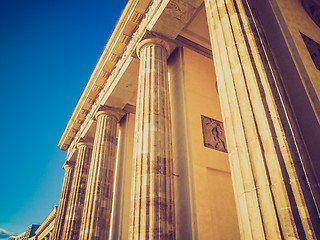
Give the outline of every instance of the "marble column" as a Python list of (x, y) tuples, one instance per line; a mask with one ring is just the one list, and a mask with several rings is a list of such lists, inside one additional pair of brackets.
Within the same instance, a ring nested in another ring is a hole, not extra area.
[(130, 239), (175, 239), (174, 208), (172, 158), (171, 122), (169, 96), (167, 65), (168, 50), (168, 46), (166, 42), (157, 38), (150, 38), (142, 41), (137, 48), (137, 52), (140, 59), (139, 81), (138, 86), (136, 112), (134, 165), (134, 179), (132, 189)]
[(65, 222), (66, 213), (69, 199), (69, 195), (70, 195), (73, 177), (74, 167), (74, 162), (67, 161), (62, 168), (65, 169), (65, 174), (59, 202), (57, 212), (55, 219), (55, 223), (53, 232), (52, 237), (51, 239), (58, 240), (63, 239), (62, 236), (63, 229)]
[(92, 143), (81, 140), (77, 145), (78, 150), (77, 157), (72, 185), (71, 192), (69, 199), (64, 228), (63, 233), (63, 239), (79, 239), (79, 233), (83, 208), (84, 201), (86, 189), (87, 179), (89, 167), (92, 151)]
[(115, 160), (117, 143), (117, 124), (119, 117), (116, 112), (109, 108), (105, 107), (96, 113), (97, 126), (96, 130), (90, 166), (84, 203), (83, 213), (80, 231), (80, 235), (79, 239), (86, 240), (108, 239), (110, 224), (110, 218), (111, 214), (113, 189)]
[(315, 197), (311, 186), (313, 177), (305, 174), (304, 165), (308, 160), (294, 123), (290, 117), (290, 108), (280, 84), (281, 80), (267, 45), (264, 40), (263, 32), (251, 1), (241, 0), (205, 0), (205, 4), (216, 72), (221, 106), (227, 138), (230, 165), (232, 174), (242, 239), (319, 239), (320, 222)]

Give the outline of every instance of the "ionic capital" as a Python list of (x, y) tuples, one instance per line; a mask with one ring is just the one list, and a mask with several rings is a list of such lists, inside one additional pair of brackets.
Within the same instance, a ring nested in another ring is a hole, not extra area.
[(119, 109), (115, 109), (107, 106), (102, 106), (97, 112), (95, 116), (95, 117), (97, 120), (99, 116), (104, 115), (111, 116), (115, 118), (116, 118), (117, 122), (120, 120), (121, 116), (121, 111)]
[(170, 48), (168, 43), (164, 40), (160, 38), (156, 37), (151, 37), (153, 38), (148, 38), (141, 41), (138, 45), (136, 49), (137, 55), (140, 59), (140, 52), (143, 46), (150, 45), (155, 45), (163, 47), (165, 50), (166, 48), (167, 56), (168, 56), (170, 52)]
[(63, 166), (63, 170), (64, 168), (65, 170), (69, 168), (74, 168), (75, 164), (75, 162), (71, 161), (66, 161)]

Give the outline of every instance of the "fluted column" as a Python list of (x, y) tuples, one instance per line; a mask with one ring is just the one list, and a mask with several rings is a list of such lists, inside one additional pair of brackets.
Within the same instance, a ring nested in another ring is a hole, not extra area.
[(116, 153), (117, 123), (119, 119), (118, 115), (113, 111), (108, 108), (103, 108), (96, 114), (97, 124), (91, 160), (84, 203), (83, 213), (80, 231), (80, 239), (86, 240), (101, 239), (107, 239), (109, 234), (112, 202), (114, 175), (114, 170)]
[(205, 0), (205, 4), (216, 72), (221, 106), (227, 137), (229, 157), (239, 218), (242, 239), (319, 239), (319, 213), (316, 206), (316, 192), (311, 191), (319, 187), (311, 185), (314, 183), (312, 174), (306, 176), (303, 164), (309, 162), (293, 121), (289, 121), (290, 109), (280, 83), (280, 78), (267, 45), (264, 41), (263, 32), (255, 13), (250, 0)]
[(65, 169), (65, 174), (59, 202), (57, 212), (55, 219), (55, 223), (52, 238), (50, 239), (58, 240), (63, 239), (62, 237), (62, 233), (65, 222), (66, 211), (67, 209), (70, 192), (72, 183), (74, 168), (74, 162), (67, 161), (62, 168)]
[(144, 40), (139, 45), (137, 51), (140, 61), (140, 67), (138, 89), (137, 95), (135, 137), (134, 170), (134, 176), (131, 209), (130, 239), (175, 239), (174, 212), (174, 206), (172, 164), (171, 124), (167, 68), (168, 46), (166, 42), (160, 39), (153, 38)]
[(72, 184), (71, 193), (69, 199), (67, 211), (66, 215), (66, 219), (63, 232), (63, 239), (73, 240), (79, 239), (79, 233), (83, 208), (84, 201), (86, 189), (87, 179), (92, 150), (92, 143), (84, 141), (80, 141), (77, 145), (78, 151), (73, 180)]

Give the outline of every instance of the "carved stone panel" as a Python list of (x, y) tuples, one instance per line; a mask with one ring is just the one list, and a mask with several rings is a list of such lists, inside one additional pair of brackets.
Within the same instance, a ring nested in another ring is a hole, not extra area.
[(320, 70), (320, 44), (314, 41), (308, 37), (301, 33), (301, 35), (306, 45), (310, 55), (317, 69)]
[(202, 126), (203, 134), (204, 146), (210, 148), (224, 152), (227, 152), (227, 148), (226, 143), (224, 131), (223, 124), (222, 122), (205, 116), (201, 115)]

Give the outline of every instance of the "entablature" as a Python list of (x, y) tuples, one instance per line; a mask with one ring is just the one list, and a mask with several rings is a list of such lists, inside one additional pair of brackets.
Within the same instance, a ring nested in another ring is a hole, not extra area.
[(46, 218), (35, 232), (38, 237), (49, 225), (53, 220), (54, 222), (55, 216), (56, 218), (57, 207), (54, 207), (53, 209)]
[(131, 0), (126, 5), (104, 49), (95, 67), (75, 108), (59, 141), (58, 146), (63, 150), (67, 150), (78, 132), (86, 117), (94, 105), (98, 96), (106, 82), (110, 79), (113, 72), (120, 58), (123, 57), (123, 54), (126, 49), (127, 45), (131, 40), (133, 34), (136, 30), (151, 2), (151, 0), (143, 0), (139, 1)]
[(192, 1), (187, 0), (181, 1), (174, 0), (158, 1), (129, 1), (119, 19), (87, 84), (74, 110), (58, 144), (62, 150), (68, 150), (67, 159), (71, 159), (76, 151), (76, 146), (80, 139), (86, 137), (94, 137), (94, 117), (99, 108), (104, 105), (119, 109), (134, 109), (136, 98), (137, 83), (138, 79), (139, 61), (136, 57), (135, 51), (137, 46), (142, 39), (151, 35), (157, 35), (167, 40), (170, 46), (170, 52), (172, 52), (176, 46), (183, 45), (180, 34), (183, 29), (192, 19), (197, 12), (203, 1), (202, 0)]

